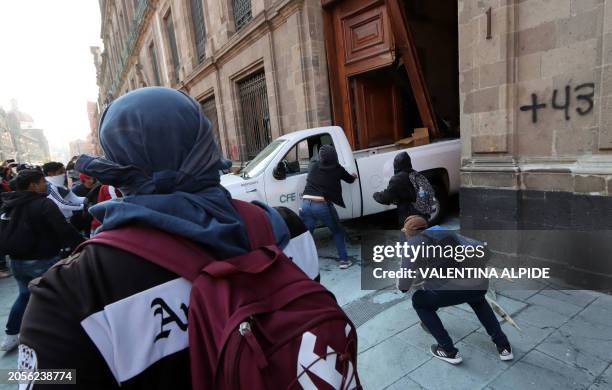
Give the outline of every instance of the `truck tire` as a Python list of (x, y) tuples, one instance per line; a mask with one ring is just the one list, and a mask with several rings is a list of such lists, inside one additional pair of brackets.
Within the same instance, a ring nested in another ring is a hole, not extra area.
[(439, 224), (442, 220), (444, 216), (448, 209), (448, 194), (446, 190), (445, 186), (438, 183), (432, 183), (432, 186), (435, 192), (434, 204), (434, 211), (431, 215), (428, 221), (429, 226), (433, 226)]

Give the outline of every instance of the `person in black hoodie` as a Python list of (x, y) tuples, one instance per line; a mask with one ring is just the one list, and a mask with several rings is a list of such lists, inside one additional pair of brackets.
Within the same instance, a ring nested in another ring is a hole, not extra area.
[(47, 186), (43, 173), (38, 170), (22, 170), (16, 178), (16, 192), (2, 194), (3, 205), (0, 218), (2, 225), (0, 229), (0, 254), (11, 256), (11, 270), (17, 282), (19, 293), (17, 298), (11, 309), (6, 327), (6, 336), (0, 345), (0, 350), (7, 351), (16, 347), (19, 342), (19, 332), (23, 315), (29, 299), (28, 283), (32, 280), (40, 276), (59, 260), (62, 250), (73, 249), (83, 240), (82, 236), (67, 222), (58, 208), (52, 201), (47, 198)]
[(382, 191), (374, 193), (373, 197), (376, 202), (387, 205), (393, 204), (397, 205), (399, 225), (403, 226), (407, 217), (413, 215), (418, 215), (426, 219), (429, 217), (422, 214), (417, 211), (413, 205), (416, 200), (417, 193), (410, 179), (410, 174), (414, 171), (410, 157), (407, 152), (403, 152), (396, 155), (394, 159), (394, 176), (392, 176), (386, 189)]
[(330, 145), (323, 145), (319, 151), (319, 161), (313, 161), (310, 165), (305, 188), (303, 194), (303, 203), (300, 209), (300, 215), (312, 235), (318, 221), (320, 221), (331, 230), (340, 260), (339, 268), (345, 269), (352, 265), (346, 250), (345, 233), (340, 223), (334, 204), (344, 208), (345, 206), (342, 196), (341, 180), (352, 184), (358, 175), (348, 173), (339, 163), (335, 148)]

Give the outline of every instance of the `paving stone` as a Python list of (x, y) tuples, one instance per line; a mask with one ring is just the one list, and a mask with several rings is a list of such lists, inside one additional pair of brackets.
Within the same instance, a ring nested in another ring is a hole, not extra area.
[(589, 390), (601, 390), (608, 389), (612, 388), (612, 365), (610, 365), (605, 372), (595, 379), (594, 383), (589, 387)]
[(540, 293), (539, 293), (527, 299), (527, 302), (541, 306), (546, 308), (552, 311), (563, 315), (572, 316), (583, 310), (583, 306), (579, 306), (569, 303), (560, 301), (554, 298), (549, 297)]
[(422, 390), (426, 388), (424, 388), (414, 381), (408, 376), (404, 376), (404, 377), (400, 379), (396, 382), (389, 386), (384, 389), (387, 390), (408, 390), (406, 389), (415, 390)]
[(382, 389), (393, 384), (408, 373), (429, 360), (431, 356), (425, 352), (418, 349), (408, 343), (408, 336), (405, 331), (386, 340), (372, 348), (364, 352), (359, 354), (358, 363), (358, 369), (361, 374), (360, 378), (365, 389)]
[(562, 327), (559, 330), (563, 336), (571, 339), (572, 345), (582, 352), (592, 355), (609, 363), (612, 361), (612, 354), (609, 353), (612, 349), (612, 326), (592, 322), (579, 315), (569, 321)]
[(601, 294), (595, 292), (583, 290), (561, 290), (545, 289), (541, 291), (542, 295), (564, 302), (570, 303), (579, 306), (583, 307), (597, 299)]
[(591, 304), (586, 308), (578, 314), (578, 317), (584, 319), (588, 322), (592, 322), (600, 325), (609, 328), (612, 336), (612, 305), (603, 306), (602, 304), (596, 305)]
[(605, 370), (609, 363), (601, 358), (597, 357), (593, 352), (593, 348), (588, 341), (581, 337), (575, 337), (569, 329), (565, 328), (554, 332), (536, 347), (537, 350), (557, 359), (589, 373), (591, 375), (595, 377), (599, 375)]
[(418, 317), (412, 306), (410, 299), (395, 305), (379, 314), (374, 318), (361, 326), (357, 329), (359, 350), (364, 351), (378, 344), (388, 338), (408, 328), (418, 322)]
[(464, 342), (460, 342), (456, 345), (463, 357), (463, 361), (460, 365), (453, 366), (441, 360), (433, 358), (429, 361), (409, 374), (409, 377), (425, 389), (448, 389), (459, 390), (463, 389), (470, 390), (480, 388), (485, 385), (493, 378), (508, 368), (509, 363), (503, 362), (495, 355), (489, 354)]
[(538, 305), (532, 305), (519, 313), (514, 319), (515, 321), (526, 322), (534, 326), (542, 328), (560, 328), (570, 317), (570, 316), (557, 313), (542, 306)]
[(585, 389), (595, 378), (581, 370), (549, 356), (541, 352), (535, 350), (530, 352), (491, 382), (486, 389), (502, 390), (506, 389), (510, 390), (523, 389), (554, 390), (565, 389)]

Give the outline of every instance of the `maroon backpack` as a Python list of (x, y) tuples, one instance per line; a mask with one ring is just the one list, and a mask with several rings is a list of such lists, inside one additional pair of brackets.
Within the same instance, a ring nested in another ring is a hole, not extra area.
[(104, 244), (132, 253), (173, 272), (192, 282), (188, 314), (188, 330), (192, 383), (192, 389), (245, 389), (254, 390), (277, 389), (361, 389), (357, 371), (357, 335), (353, 324), (338, 305), (333, 294), (318, 283), (309, 279), (278, 247), (267, 215), (259, 206), (233, 199), (233, 204), (243, 219), (252, 250), (242, 255), (222, 260), (214, 259), (193, 242), (155, 229), (134, 226), (101, 232), (84, 244)]

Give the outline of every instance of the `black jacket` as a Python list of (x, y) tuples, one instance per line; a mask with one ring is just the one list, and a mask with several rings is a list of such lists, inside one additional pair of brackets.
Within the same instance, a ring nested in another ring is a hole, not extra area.
[(356, 179), (344, 169), (341, 165), (337, 164), (330, 166), (323, 166), (318, 162), (314, 162), (310, 164), (309, 171), (307, 178), (307, 182), (303, 194), (305, 195), (320, 196), (344, 208), (345, 206), (342, 196), (341, 180), (352, 184)]
[(11, 237), (9, 242), (1, 243), (0, 252), (4, 252), (17, 260), (46, 259), (58, 256), (62, 248), (75, 248), (84, 238), (69, 224), (53, 201), (47, 199), (47, 195), (33, 192), (19, 191), (2, 194), (3, 203), (2, 213), (5, 218), (9, 218), (9, 222), (4, 222), (3, 228), (8, 230), (2, 233), (2, 237)]
[(416, 200), (416, 191), (409, 177), (410, 173), (414, 171), (412, 168), (410, 157), (404, 152), (397, 155), (394, 160), (394, 176), (392, 176), (386, 189), (382, 191), (373, 194), (374, 200), (382, 204), (388, 205), (393, 204), (397, 205), (399, 223), (402, 227), (406, 218), (411, 215), (423, 215), (417, 212), (413, 205)]

